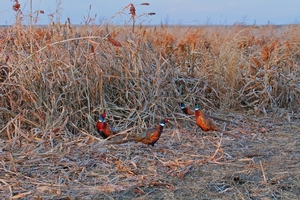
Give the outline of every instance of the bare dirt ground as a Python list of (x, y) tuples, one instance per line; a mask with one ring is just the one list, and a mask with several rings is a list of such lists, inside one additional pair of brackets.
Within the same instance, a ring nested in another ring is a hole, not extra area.
[[(67, 123), (66, 130), (55, 133), (47, 133), (43, 135), (33, 132), (29, 134), (20, 133), (9, 140), (1, 139), (0, 148), (1, 165), (0, 170), (0, 195), (5, 199), (300, 199), (300, 123), (299, 116), (294, 115), (289, 124), (285, 118), (273, 117), (259, 118), (249, 121), (246, 116), (240, 115), (236, 120), (241, 125), (237, 127), (229, 124), (226, 128), (232, 129), (232, 133), (239, 135), (238, 139), (217, 133), (204, 133), (197, 129), (193, 119), (182, 115), (181, 119), (174, 120), (167, 124), (162, 136), (154, 147), (132, 142), (119, 145), (104, 145), (103, 141), (87, 133), (73, 129), (71, 125)], [(226, 125), (219, 123), (219, 127)]]

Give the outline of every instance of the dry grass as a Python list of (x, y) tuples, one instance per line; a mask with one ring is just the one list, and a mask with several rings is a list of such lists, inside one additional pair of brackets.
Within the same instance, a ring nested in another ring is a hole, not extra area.
[[(44, 28), (20, 28), (20, 22), (14, 26), (1, 29), (0, 36), (0, 159), (0, 191), (3, 198), (56, 199), (64, 197), (68, 199), (82, 198), (86, 199), (141, 198), (191, 199), (202, 194), (201, 198), (228, 199), (295, 199), (300, 195), (299, 174), (299, 137), (300, 73), (299, 60), (300, 28), (296, 25), (280, 27), (271, 26), (261, 27), (234, 26), (230, 27), (134, 27), (122, 26), (104, 25), (100, 26), (90, 25), (75, 27), (68, 23), (64, 25), (54, 24)], [(104, 108), (108, 112), (108, 122), (120, 131), (131, 129), (128, 133), (133, 134), (155, 125), (166, 115), (170, 120), (162, 136), (154, 148), (135, 143), (105, 146), (95, 131), (95, 122)], [(195, 127), (194, 120), (182, 114), (178, 105), (182, 101), (192, 106), (196, 100), (205, 111), (240, 123), (239, 127), (228, 127), (241, 137), (237, 140), (227, 137), (204, 135)]]

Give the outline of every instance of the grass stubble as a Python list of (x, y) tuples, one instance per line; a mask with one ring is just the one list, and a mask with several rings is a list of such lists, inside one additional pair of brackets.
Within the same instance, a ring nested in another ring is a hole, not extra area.
[[(0, 155), (1, 159), (0, 174), (0, 192), (3, 198), (48, 199), (77, 199), (116, 199), (125, 198), (150, 199), (154, 198), (179, 199), (207, 198), (222, 199), (295, 199), (300, 196), (299, 173), (300, 144), (299, 133), (300, 81), (299, 66), (300, 28), (297, 24), (278, 27), (272, 25), (264, 26), (196, 26), (188, 27), (160, 25), (156, 26), (136, 26), (137, 15), (134, 4), (130, 4), (111, 18), (129, 11), (132, 25), (116, 26), (108, 22), (99, 26), (94, 23), (95, 19), (87, 18), (83, 26), (73, 26), (69, 19), (65, 24), (51, 23), (46, 27), (24, 26), (18, 16), (14, 25), (0, 30)], [(98, 116), (105, 109), (108, 115), (106, 120), (122, 133), (110, 139), (116, 140), (129, 134), (134, 134), (155, 125), (166, 115), (170, 120), (157, 144), (153, 148), (137, 143), (117, 145), (104, 145), (105, 141), (96, 134), (95, 125)], [(192, 107), (197, 101), (204, 111), (210, 114), (239, 123), (239, 126), (218, 123), (221, 128), (229, 128), (241, 137), (236, 140), (227, 136), (201, 133), (197, 128), (193, 118), (182, 115), (178, 102), (184, 102)]]

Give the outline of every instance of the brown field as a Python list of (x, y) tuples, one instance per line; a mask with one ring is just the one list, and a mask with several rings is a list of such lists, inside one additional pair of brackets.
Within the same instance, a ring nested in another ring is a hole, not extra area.
[[(150, 27), (136, 26), (134, 30), (130, 26), (94, 25), (77, 26), (53, 24), (43, 28), (23, 26), (18, 23), (11, 27), (0, 29), (0, 114), (0, 193), (4, 199), (298, 199), (300, 195), (300, 50), (300, 26), (294, 25), (280, 26), (202, 26), (196, 27), (158, 26)], [(110, 139), (118, 140), (122, 137), (142, 131), (157, 124), (164, 116), (169, 118), (161, 138), (154, 147), (132, 142), (119, 145), (105, 145), (105, 141), (96, 132), (95, 123), (105, 108), (108, 122), (122, 133)], [(239, 125), (217, 122), (219, 127), (238, 135), (239, 139), (213, 132), (204, 133), (198, 128), (193, 117), (183, 115), (179, 106), (180, 101), (192, 107), (197, 101), (203, 110), (211, 115), (232, 121)]]

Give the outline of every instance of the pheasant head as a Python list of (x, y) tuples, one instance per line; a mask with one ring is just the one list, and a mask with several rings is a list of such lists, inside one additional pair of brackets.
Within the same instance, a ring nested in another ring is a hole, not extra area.
[(105, 122), (106, 113), (104, 112), (100, 115), (99, 120), (99, 122)]

